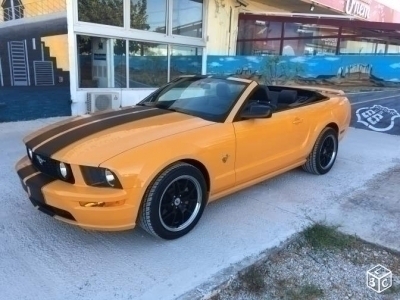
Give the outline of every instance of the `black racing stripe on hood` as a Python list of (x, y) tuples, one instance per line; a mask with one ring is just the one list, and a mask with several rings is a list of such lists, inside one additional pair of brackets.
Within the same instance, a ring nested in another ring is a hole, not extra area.
[(26, 181), (26, 186), (29, 188), (31, 197), (36, 201), (45, 204), (45, 199), (42, 190), (43, 187), (55, 181), (55, 179), (47, 176), (43, 174), (40, 173), (30, 178)]
[(26, 146), (31, 149), (59, 134), (72, 129), (76, 127), (91, 123), (91, 122), (101, 120), (107, 118), (116, 116), (126, 114), (130, 112), (147, 110), (151, 109), (149, 107), (135, 106), (134, 107), (120, 110), (103, 113), (96, 115), (91, 116), (72, 121), (49, 130), (37, 136), (26, 142)]
[(21, 180), (23, 180), (27, 177), (37, 172), (39, 172), (32, 166), (34, 165), (28, 165), (18, 170), (17, 173)]
[(152, 108), (154, 109), (137, 112), (133, 112), (129, 114), (103, 120), (93, 123), (87, 125), (65, 133), (53, 139), (37, 148), (34, 152), (40, 155), (48, 157), (68, 146), (75, 142), (76, 142), (89, 136), (114, 127), (133, 122), (148, 118), (154, 117), (166, 114), (171, 113), (171, 111)]

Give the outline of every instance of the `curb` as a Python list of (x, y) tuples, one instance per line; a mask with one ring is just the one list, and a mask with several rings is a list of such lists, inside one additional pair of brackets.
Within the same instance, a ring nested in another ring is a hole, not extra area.
[(246, 258), (218, 272), (205, 282), (196, 287), (190, 291), (176, 298), (176, 300), (207, 300), (216, 295), (222, 290), (228, 287), (234, 279), (236, 279), (239, 274), (245, 271), (252, 266), (275, 254), (299, 238), (302, 231), (294, 233), (285, 240), (281, 242), (277, 246), (264, 250), (258, 254)]

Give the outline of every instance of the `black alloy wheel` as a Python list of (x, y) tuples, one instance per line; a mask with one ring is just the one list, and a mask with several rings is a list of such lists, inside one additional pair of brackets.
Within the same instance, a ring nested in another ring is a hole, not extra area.
[(146, 192), (140, 215), (140, 223), (143, 228), (152, 235), (166, 239), (176, 239), (186, 234), (193, 229), (198, 222), (205, 208), (208, 198), (207, 186), (203, 174), (195, 167), (186, 163), (178, 163), (169, 167), (165, 170), (155, 179)]

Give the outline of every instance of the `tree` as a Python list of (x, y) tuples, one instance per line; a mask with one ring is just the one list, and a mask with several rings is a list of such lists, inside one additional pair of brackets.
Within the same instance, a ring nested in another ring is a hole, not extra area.
[(277, 55), (271, 56), (266, 56), (264, 64), (262, 68), (261, 67), (262, 81), (266, 84), (285, 84), (290, 81), (293, 80), (305, 71), (305, 70), (302, 64), (288, 61), (282, 60), (282, 57)]
[(123, 0), (78, 0), (78, 15), (79, 21), (117, 26), (122, 27), (123, 25)]

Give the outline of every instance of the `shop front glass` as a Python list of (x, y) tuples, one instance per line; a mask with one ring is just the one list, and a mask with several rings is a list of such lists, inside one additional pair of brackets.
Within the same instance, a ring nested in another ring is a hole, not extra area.
[(303, 18), (303, 22), (297, 21), (299, 17), (294, 23), (293, 18), (286, 17), (268, 16), (260, 16), (248, 14), (240, 14), (237, 43), (237, 55), (273, 55), (296, 56), (310, 55), (317, 56), (348, 54), (353, 54), (378, 55), (399, 53), (400, 37), (400, 26), (398, 31), (393, 30), (368, 28), (379, 25), (374, 24), (369, 26), (370, 22), (364, 22), (362, 27), (349, 28), (351, 27), (342, 25), (350, 23), (344, 23), (339, 20), (315, 20), (315, 23), (311, 22), (309, 18)]

